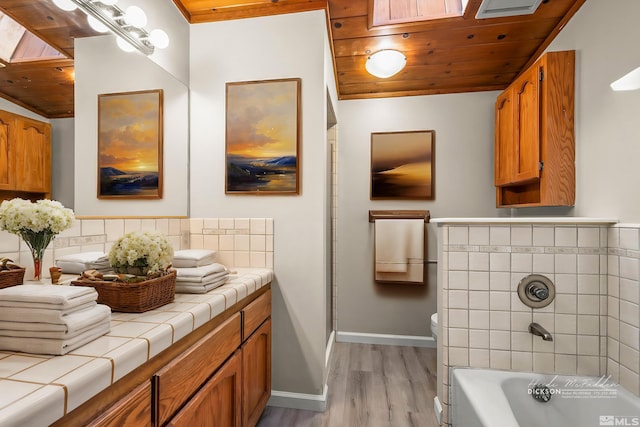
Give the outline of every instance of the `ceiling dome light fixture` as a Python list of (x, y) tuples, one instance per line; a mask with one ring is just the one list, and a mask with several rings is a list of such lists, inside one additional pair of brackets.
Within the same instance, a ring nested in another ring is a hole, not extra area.
[(59, 8), (66, 11), (72, 11), (76, 9), (77, 5), (70, 0), (53, 0), (53, 3)]
[(384, 78), (390, 77), (396, 74), (404, 68), (406, 64), (406, 56), (397, 50), (383, 49), (372, 54), (368, 57), (365, 66), (366, 70), (375, 77)]

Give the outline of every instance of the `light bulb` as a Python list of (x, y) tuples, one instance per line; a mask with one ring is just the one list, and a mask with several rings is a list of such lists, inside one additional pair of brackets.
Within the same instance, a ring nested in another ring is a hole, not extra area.
[(140, 28), (144, 27), (147, 23), (147, 18), (145, 13), (140, 7), (136, 6), (131, 6), (126, 9), (124, 18), (126, 23), (135, 27)]
[(149, 41), (156, 47), (162, 49), (168, 47), (169, 43), (169, 38), (166, 32), (160, 29), (155, 29), (150, 32)]
[(133, 52), (135, 51), (135, 47), (121, 37), (117, 36), (116, 39), (117, 44), (120, 49), (128, 53)]
[(92, 29), (96, 31), (101, 33), (105, 33), (109, 31), (108, 27), (98, 20), (92, 16), (88, 15), (87, 18), (88, 22)]
[(70, 0), (53, 0), (53, 3), (59, 8), (66, 11), (72, 11), (76, 9), (77, 5)]

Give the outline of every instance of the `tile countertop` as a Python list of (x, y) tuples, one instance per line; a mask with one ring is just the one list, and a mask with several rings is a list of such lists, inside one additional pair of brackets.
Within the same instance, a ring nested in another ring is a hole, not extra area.
[(231, 274), (228, 282), (206, 294), (176, 294), (174, 302), (144, 313), (112, 313), (111, 332), (63, 356), (51, 356), (0, 351), (0, 426), (47, 426), (63, 416), (174, 343), (236, 303), (272, 281), (274, 273), (268, 269), (237, 269), (237, 274)]

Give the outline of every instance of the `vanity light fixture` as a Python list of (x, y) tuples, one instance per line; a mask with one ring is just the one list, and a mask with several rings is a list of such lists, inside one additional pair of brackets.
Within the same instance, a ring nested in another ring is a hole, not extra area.
[(151, 55), (156, 47), (161, 49), (167, 47), (169, 43), (169, 36), (162, 29), (155, 29), (150, 33), (144, 28), (147, 23), (147, 16), (140, 7), (130, 6), (124, 11), (116, 5), (117, 0), (52, 0), (55, 5), (66, 11), (72, 11), (78, 8), (87, 14), (89, 25), (98, 32), (112, 31), (116, 36), (118, 46), (125, 51), (130, 52), (136, 49), (146, 55)]
[(387, 49), (383, 49), (372, 54), (368, 57), (365, 66), (366, 70), (375, 77), (384, 78), (390, 77), (396, 74), (404, 68), (406, 64), (406, 56), (397, 50)]
[(611, 89), (615, 91), (628, 91), (640, 89), (640, 67), (638, 67), (617, 80), (610, 84)]

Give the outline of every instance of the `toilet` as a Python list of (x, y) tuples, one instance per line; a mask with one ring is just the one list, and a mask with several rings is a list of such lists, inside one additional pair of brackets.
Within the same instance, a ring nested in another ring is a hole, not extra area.
[(437, 312), (431, 315), (431, 330), (432, 336), (437, 342), (438, 324), (438, 316)]

